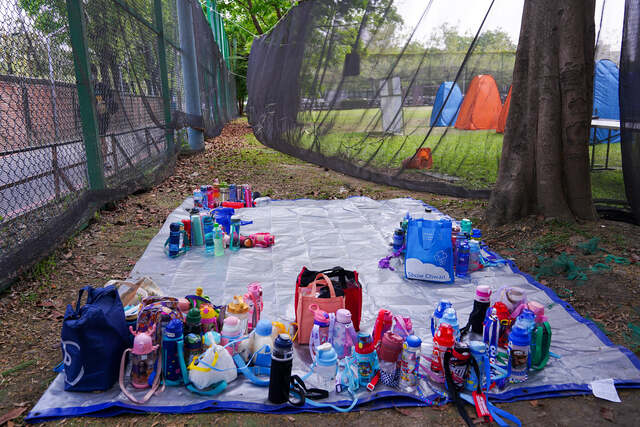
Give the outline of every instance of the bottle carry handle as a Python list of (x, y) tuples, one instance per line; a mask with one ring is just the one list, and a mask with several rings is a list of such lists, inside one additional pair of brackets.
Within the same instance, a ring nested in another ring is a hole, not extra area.
[[(140, 401), (132, 396), (127, 390), (124, 384), (124, 375), (126, 354), (132, 350), (130, 347), (123, 352), (120, 366), (119, 383), (122, 392), (128, 399), (137, 404), (144, 404), (155, 394), (161, 384), (162, 370), (162, 354), (160, 353), (156, 362), (157, 370), (158, 371), (153, 373), (155, 374), (151, 388)], [(164, 391), (165, 387), (163, 382), (159, 392)]]

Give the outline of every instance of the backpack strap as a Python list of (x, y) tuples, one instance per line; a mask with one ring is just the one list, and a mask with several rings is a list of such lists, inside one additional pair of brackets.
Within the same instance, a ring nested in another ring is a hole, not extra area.
[(445, 373), (445, 377), (446, 385), (449, 395), (450, 400), (454, 403), (460, 415), (469, 427), (473, 427), (474, 425), (466, 411), (463, 403), (459, 396), (459, 393), (456, 385), (453, 379), (450, 366), (450, 361), (452, 357), (452, 350), (447, 350), (444, 356), (444, 360), (443, 367)]

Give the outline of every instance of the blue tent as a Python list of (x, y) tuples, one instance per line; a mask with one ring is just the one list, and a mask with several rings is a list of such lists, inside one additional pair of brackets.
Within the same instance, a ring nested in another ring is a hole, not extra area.
[[(455, 125), (460, 106), (463, 100), (462, 93), (458, 85), (450, 81), (446, 82), (443, 82), (438, 89), (431, 115), (430, 122), (430, 126), (443, 127)], [(451, 94), (436, 123), (436, 117), (439, 111), (442, 107), (450, 91)]]
[[(620, 120), (619, 97), (619, 71), (615, 63), (609, 60), (601, 60), (596, 63), (595, 69), (593, 109), (593, 115), (603, 119), (611, 119)], [(608, 135), (608, 129), (596, 129), (592, 128), (590, 135), (590, 142), (605, 142)], [(612, 131), (612, 135), (611, 142), (620, 142), (620, 135), (619, 131)], [(594, 141), (594, 133), (595, 131), (596, 141)]]

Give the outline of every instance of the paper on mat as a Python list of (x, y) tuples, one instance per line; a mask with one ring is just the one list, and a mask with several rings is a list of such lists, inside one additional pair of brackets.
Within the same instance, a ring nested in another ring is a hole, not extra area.
[(617, 393), (613, 378), (605, 379), (590, 382), (590, 386), (594, 395), (599, 398), (610, 401), (620, 403), (621, 401)]

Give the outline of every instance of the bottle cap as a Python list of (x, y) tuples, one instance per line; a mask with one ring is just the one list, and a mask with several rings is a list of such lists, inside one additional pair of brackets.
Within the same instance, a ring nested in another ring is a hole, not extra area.
[(183, 322), (178, 319), (171, 319), (167, 325), (164, 330), (165, 335), (170, 338), (174, 338), (182, 336), (183, 332)]
[(205, 304), (203, 304), (200, 311), (201, 311), (201, 320), (203, 324), (215, 323), (218, 314), (214, 308)]
[(491, 290), (491, 288), (487, 285), (478, 285), (476, 288), (476, 297), (475, 299), (480, 302), (490, 302)]
[(248, 312), (250, 308), (248, 304), (244, 302), (244, 300), (242, 296), (237, 295), (233, 297), (234, 302), (229, 303), (227, 308), (227, 312), (234, 314), (243, 314)]
[(471, 236), (475, 239), (481, 239), (482, 235), (481, 229), (473, 228)]
[(397, 361), (399, 357), (402, 350), (404, 340), (400, 335), (396, 334), (391, 331), (386, 331), (382, 338), (380, 346), (378, 349), (378, 354), (380, 359), (384, 361), (391, 362)]
[(230, 219), (230, 221), (234, 223), (239, 222), (241, 221), (241, 217), (238, 215), (232, 215)]
[(286, 333), (280, 333), (276, 338), (274, 342), (274, 347), (275, 347), (281, 350), (291, 350), (293, 345), (290, 335)]
[(143, 355), (151, 353), (155, 349), (153, 343), (151, 336), (146, 333), (140, 333), (135, 336), (133, 346), (132, 353), (138, 355)]
[(536, 323), (541, 323), (547, 321), (547, 319), (545, 315), (544, 316), (545, 310), (545, 309), (544, 305), (536, 301), (529, 301), (527, 304), (527, 308), (532, 311), (535, 315), (535, 319)]
[(519, 324), (515, 324), (512, 328), (509, 337), (510, 342), (514, 345), (521, 346), (530, 346), (530, 335), (528, 329), (524, 327)]
[(404, 231), (400, 228), (397, 228), (394, 233), (395, 235), (402, 236), (404, 235)]
[(319, 308), (320, 307), (316, 304), (311, 304), (310, 306), (309, 304), (309, 309), (314, 315), (314, 324), (328, 325), (329, 321), (329, 317), (327, 313), (323, 310)]
[(480, 251), (480, 245), (478, 241), (474, 240), (469, 240), (468, 243), (470, 251)]
[(371, 335), (367, 332), (361, 330), (357, 335), (358, 342), (355, 348), (356, 353), (364, 354), (368, 354), (374, 350), (373, 346), (374, 344)]
[(445, 310), (448, 308), (452, 307), (452, 303), (449, 301), (444, 299), (440, 301), (436, 307), (436, 309), (434, 312), (434, 317), (438, 318), (442, 318), (442, 314), (443, 315)]
[(523, 325), (530, 331), (534, 328), (535, 324), (535, 320), (536, 316), (535, 313), (530, 310), (526, 308), (521, 311), (521, 312), (517, 319), (517, 323), (519, 321)]
[(172, 232), (176, 232), (180, 231), (182, 224), (181, 222), (174, 222), (170, 224), (170, 231)]
[(192, 333), (185, 335), (185, 347), (190, 350), (197, 349), (201, 348), (202, 342), (201, 338), (199, 335)]
[(327, 342), (320, 345), (317, 349), (316, 361), (318, 365), (323, 366), (329, 366), (334, 365), (337, 361), (337, 354), (330, 343)]
[(272, 332), (272, 323), (269, 321), (265, 319), (260, 319), (262, 320), (259, 320), (255, 329), (255, 334), (261, 336), (270, 336)]
[(338, 309), (336, 312), (336, 321), (340, 323), (346, 324), (351, 322), (351, 313), (349, 310), (345, 309)]
[(459, 326), (456, 312), (454, 308), (450, 307), (445, 310), (445, 311), (442, 317), (441, 322), (444, 323), (451, 325), (454, 330), (458, 328)]
[(472, 232), (472, 222), (468, 219), (464, 218), (466, 219), (462, 219), (460, 223), (461, 232), (470, 235)]
[(234, 333), (239, 332), (240, 326), (240, 320), (236, 317), (232, 316), (228, 316), (230, 317), (225, 318), (223, 323), (223, 331), (225, 335), (229, 335)]
[(445, 347), (451, 347), (455, 344), (454, 332), (453, 328), (449, 324), (441, 323), (438, 328), (434, 341), (439, 345)]
[(186, 322), (189, 324), (200, 324), (202, 318), (201, 315), (200, 310), (196, 309), (198, 308), (192, 307), (188, 312), (186, 318)]

